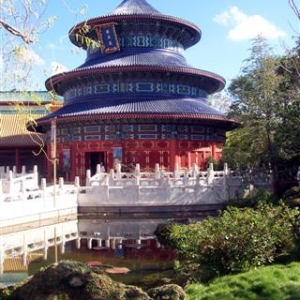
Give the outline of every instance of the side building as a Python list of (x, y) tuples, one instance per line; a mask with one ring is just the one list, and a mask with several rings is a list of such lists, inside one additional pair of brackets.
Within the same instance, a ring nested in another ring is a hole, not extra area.
[(41, 176), (47, 176), (47, 159), (45, 153), (47, 153), (47, 140), (45, 134), (27, 130), (26, 125), (31, 120), (45, 116), (55, 109), (55, 102), (60, 106), (59, 102), (53, 99), (48, 91), (34, 91), (30, 92), (22, 91), (2, 91), (0, 94), (0, 166), (12, 168), (16, 166), (16, 171), (20, 173), (24, 165), (27, 170), (32, 170), (33, 166), (37, 165)]

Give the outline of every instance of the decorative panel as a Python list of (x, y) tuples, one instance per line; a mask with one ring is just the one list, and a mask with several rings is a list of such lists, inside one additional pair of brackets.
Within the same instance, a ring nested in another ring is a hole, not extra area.
[(142, 142), (142, 147), (145, 148), (153, 148), (154, 147), (154, 143), (149, 141), (145, 142)]
[(160, 148), (168, 148), (169, 146), (169, 142), (163, 141), (159, 141), (158, 143), (157, 141), (157, 146)]
[(197, 134), (193, 134), (192, 136), (191, 134), (191, 140), (204, 140), (204, 135)]
[(158, 135), (156, 134), (138, 134), (138, 138), (141, 139), (158, 139)]
[(95, 149), (99, 148), (99, 143), (94, 143), (96, 142), (92, 143), (89, 143), (88, 145), (88, 149)]
[(191, 128), (191, 132), (196, 133), (204, 133), (206, 128), (203, 126), (192, 126)]
[(138, 128), (139, 131), (142, 132), (156, 132), (157, 130), (157, 125), (151, 124), (142, 124), (144, 125), (139, 125)]

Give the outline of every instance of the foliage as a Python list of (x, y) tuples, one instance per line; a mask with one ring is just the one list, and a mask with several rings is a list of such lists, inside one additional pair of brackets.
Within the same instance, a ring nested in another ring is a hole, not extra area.
[(228, 89), (233, 99), (233, 103), (230, 108), (229, 112), (229, 116), (234, 118), (241, 122), (242, 126), (232, 132), (228, 138), (227, 148), (223, 150), (230, 156), (235, 157), (236, 150), (238, 149), (238, 153), (244, 153), (244, 156), (239, 156), (242, 160), (237, 163), (244, 166), (247, 162), (257, 166), (263, 162), (274, 164), (276, 153), (274, 143), (274, 132), (278, 125), (277, 108), (280, 104), (282, 96), (279, 91), (279, 86), (283, 78), (276, 72), (280, 64), (280, 60), (275, 56), (271, 55), (271, 49), (263, 38), (259, 37), (253, 41), (250, 57), (246, 61), (246, 65), (242, 70), (242, 75), (233, 80)]
[(245, 198), (240, 199), (240, 198), (233, 199), (229, 200), (226, 204), (226, 207), (234, 207), (243, 208), (247, 207), (252, 208), (257, 208), (263, 204), (276, 204), (277, 200), (274, 196), (273, 194), (266, 190), (265, 190), (260, 189), (256, 191), (254, 195), (252, 195), (252, 194)]
[(217, 218), (210, 217), (199, 223), (188, 225), (173, 224), (171, 228), (170, 239), (175, 246), (176, 250), (183, 258), (183, 263), (192, 264), (198, 264), (199, 268), (204, 271), (202, 276), (206, 274), (207, 278), (200, 278), (205, 280), (215, 276), (246, 271), (252, 268), (273, 262), (283, 255), (291, 254), (295, 250), (297, 243), (294, 233), (294, 228), (298, 228), (299, 211), (290, 209), (282, 204), (278, 206), (266, 205), (260, 205), (257, 209), (247, 208), (241, 209), (233, 207), (229, 207)]
[(246, 64), (242, 71), (241, 75), (232, 81), (228, 88), (228, 91), (232, 98), (233, 102), (227, 115), (241, 122), (241, 126), (227, 134), (226, 144), (223, 151), (223, 160), (233, 166), (238, 165), (242, 167), (247, 165), (258, 166), (264, 164), (269, 165), (272, 171), (275, 184), (278, 178), (278, 174), (282, 174), (281, 169), (290, 162), (300, 164), (299, 124), (300, 106), (300, 72), (299, 46), (288, 53), (286, 56), (278, 57), (272, 54), (272, 50), (262, 38), (259, 37), (253, 41), (250, 57), (246, 60)]
[(287, 190), (283, 195), (283, 200), (285, 204), (291, 207), (300, 207), (300, 186), (295, 186), (290, 189)]
[(22, 90), (30, 88), (37, 89), (38, 87), (31, 86), (33, 81), (36, 70), (40, 70), (39, 73), (43, 73), (44, 61), (37, 53), (35, 48), (39, 41), (39, 36), (55, 23), (56, 17), (45, 18), (45, 12), (47, 6), (45, 0), (39, 0), (35, 1), (31, 0), (0, 0), (1, 12), (0, 23), (4, 29), (1, 32), (2, 40), (1, 47), (2, 59), (1, 70), (2, 78), (0, 90), (11, 90), (13, 89)]
[(214, 280), (211, 284), (207, 285), (194, 284), (189, 286), (186, 290), (187, 300), (220, 300), (218, 299), (235, 300), (263, 299), (270, 300), (293, 299), (300, 299), (300, 283), (299, 263), (293, 263), (288, 265), (276, 265), (258, 268), (242, 274), (226, 276)]

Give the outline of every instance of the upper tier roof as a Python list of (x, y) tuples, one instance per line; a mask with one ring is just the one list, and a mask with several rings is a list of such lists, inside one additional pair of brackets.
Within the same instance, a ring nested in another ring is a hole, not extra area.
[[(122, 27), (122, 22), (140, 22), (140, 20), (146, 20), (151, 23), (160, 24), (160, 26), (169, 26), (166, 24), (175, 24), (179, 26), (183, 29), (181, 36), (182, 45), (186, 48), (193, 46), (201, 39), (201, 31), (198, 26), (191, 22), (180, 18), (162, 14), (154, 8), (145, 0), (124, 0), (118, 7), (109, 13), (103, 16), (96, 17), (80, 23), (71, 28), (69, 32), (69, 37), (72, 43), (85, 49), (87, 48), (86, 44), (80, 39), (78, 39), (78, 35), (88, 37), (93, 36), (94, 26), (109, 23), (115, 23)], [(82, 28), (84, 28), (84, 33), (82, 33)], [(86, 26), (90, 26), (89, 30)]]
[(118, 7), (108, 14), (109, 15), (128, 14), (161, 14), (161, 13), (144, 0), (124, 0)]

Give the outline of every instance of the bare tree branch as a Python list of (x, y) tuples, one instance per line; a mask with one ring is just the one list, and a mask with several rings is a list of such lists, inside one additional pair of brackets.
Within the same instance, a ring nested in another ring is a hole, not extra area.
[(289, 0), (289, 4), (292, 9), (295, 13), (298, 19), (300, 19), (300, 8), (296, 7), (298, 6), (296, 5), (294, 0)]
[(33, 40), (28, 36), (24, 34), (20, 31), (12, 26), (6, 22), (4, 20), (0, 19), (0, 23), (3, 27), (5, 29), (10, 33), (15, 36), (21, 37), (23, 41), (27, 44), (33, 43)]

